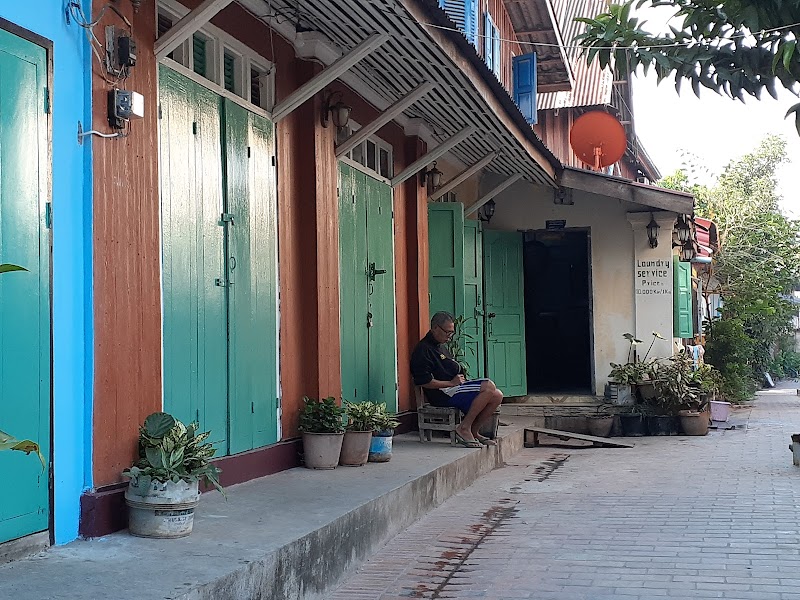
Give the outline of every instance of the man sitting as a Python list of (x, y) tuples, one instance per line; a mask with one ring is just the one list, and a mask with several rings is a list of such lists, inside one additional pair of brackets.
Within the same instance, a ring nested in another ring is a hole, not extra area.
[(452, 338), (455, 332), (455, 319), (450, 313), (442, 311), (434, 314), (431, 320), (431, 329), (416, 346), (411, 356), (410, 366), (415, 385), (421, 386), (428, 402), (434, 406), (444, 406), (457, 408), (465, 415), (456, 430), (456, 441), (466, 447), (481, 447), (481, 444), (496, 445), (495, 441), (479, 435), (480, 426), (490, 420), (493, 414), (502, 402), (503, 394), (490, 379), (465, 380), (462, 367), (453, 357), (446, 346), (446, 342)]

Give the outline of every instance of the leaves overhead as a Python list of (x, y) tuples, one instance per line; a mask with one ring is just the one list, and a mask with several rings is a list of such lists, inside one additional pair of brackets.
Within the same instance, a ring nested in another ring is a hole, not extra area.
[[(585, 54), (589, 63), (597, 60), (602, 68), (613, 66), (620, 72), (635, 72), (640, 65), (646, 75), (652, 67), (660, 81), (674, 74), (675, 88), (680, 94), (682, 82), (688, 82), (698, 97), (701, 86), (742, 101), (747, 94), (759, 99), (764, 90), (777, 100), (778, 85), (797, 94), (800, 78), (800, 0), (732, 0), (720, 2), (697, 0), (631, 0), (620, 4), (610, 3), (606, 12), (591, 18), (577, 18), (587, 27), (575, 40), (586, 48)], [(670, 33), (654, 35), (644, 29), (645, 21), (630, 16), (634, 5), (637, 9), (643, 6), (675, 8), (674, 18), (681, 21), (681, 27), (669, 27)], [(796, 126), (800, 135), (800, 103), (790, 108), (787, 117), (794, 113)]]

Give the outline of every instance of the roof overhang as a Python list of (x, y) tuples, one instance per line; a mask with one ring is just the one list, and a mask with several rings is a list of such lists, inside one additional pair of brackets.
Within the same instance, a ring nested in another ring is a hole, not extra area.
[(648, 208), (669, 211), (674, 213), (692, 215), (694, 208), (694, 197), (690, 194), (638, 183), (626, 179), (570, 167), (565, 167), (558, 181), (561, 187), (573, 189), (614, 198), (640, 205)]
[(477, 131), (450, 151), (450, 155), (465, 165), (473, 164), (492, 151), (502, 151), (491, 163), (491, 171), (509, 176), (519, 173), (530, 182), (555, 187), (555, 180), (562, 167), (560, 163), (535, 134), (509, 95), (464, 36), (434, 0), (388, 0), (378, 3), (367, 0), (317, 0), (299, 5), (293, 0), (238, 0), (239, 4), (266, 23), (298, 48), (312, 35), (318, 39), (313, 48), (326, 48), (309, 56), (310, 45), (305, 48), (305, 57), (314, 58), (327, 65), (348, 52), (375, 32), (389, 34), (388, 40), (339, 78), (379, 110), (386, 110), (426, 80), (436, 86), (395, 119), (402, 124), (424, 123), (431, 134), (422, 138), (429, 144), (438, 145), (470, 125)]
[(537, 89), (539, 93), (571, 90), (574, 84), (573, 70), (565, 50), (565, 42), (555, 14), (552, 0), (503, 0), (509, 16), (523, 54), (536, 51), (537, 57)]

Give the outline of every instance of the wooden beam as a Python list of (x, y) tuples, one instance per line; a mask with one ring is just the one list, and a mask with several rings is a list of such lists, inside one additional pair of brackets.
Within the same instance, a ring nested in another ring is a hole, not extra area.
[(468, 126), (433, 149), (429, 151), (410, 165), (398, 175), (391, 179), (391, 186), (394, 187), (412, 177), (428, 164), (438, 159), (474, 132), (474, 127)]
[(419, 85), (407, 95), (388, 108), (374, 120), (368, 124), (362, 127), (336, 148), (336, 155), (339, 159), (357, 146), (413, 104), (420, 98), (432, 90), (436, 86), (432, 83), (426, 82)]
[(357, 46), (352, 50), (335, 61), (276, 105), (273, 110), (273, 122), (277, 123), (313, 96), (335, 80), (389, 39), (389, 34), (383, 33), (375, 33)]
[(496, 151), (488, 154), (479, 161), (466, 169), (447, 183), (439, 188), (429, 195), (428, 200), (434, 201), (454, 189), (471, 176), (489, 164), (500, 153)]
[(199, 6), (188, 13), (163, 35), (156, 40), (154, 50), (157, 61), (164, 58), (214, 17), (219, 12), (234, 0), (204, 0)]
[(514, 183), (523, 177), (523, 173), (518, 173), (511, 176), (499, 184), (494, 188), (485, 194), (477, 201), (469, 207), (465, 209), (465, 216), (468, 216), (474, 213), (490, 200)]

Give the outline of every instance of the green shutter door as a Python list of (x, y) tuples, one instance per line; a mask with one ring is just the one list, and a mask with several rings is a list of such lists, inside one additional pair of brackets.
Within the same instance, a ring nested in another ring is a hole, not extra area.
[(673, 336), (679, 338), (693, 338), (693, 333), (691, 283), (691, 263), (681, 262), (673, 257), (674, 291), (673, 289), (674, 305), (674, 327)]
[(507, 397), (527, 394), (527, 384), (525, 350), (524, 301), (522, 246), (522, 235), (516, 232), (485, 231), (484, 236), (484, 286), (487, 329), (486, 333), (487, 345), (486, 355), (487, 377), (491, 378)]
[(365, 186), (365, 175), (344, 163), (340, 163), (339, 210), (340, 294), (340, 328), (342, 399), (350, 401), (368, 400), (369, 390), (368, 300), (367, 249), (367, 202), (365, 194), (356, 192)]
[(388, 410), (397, 412), (396, 395), (396, 356), (393, 253), (392, 191), (390, 186), (365, 175), (365, 188), (367, 203), (368, 316), (369, 364), (369, 399), (373, 401), (386, 402)]
[(226, 256), (229, 288), (229, 349), (230, 453), (238, 453), (277, 441), (277, 230), (274, 169), (272, 165), (273, 147), (273, 128), (271, 123), (226, 99), (225, 104), (226, 192), (226, 212), (229, 216)]
[(396, 411), (396, 339), (394, 289), (392, 195), (391, 187), (344, 163), (340, 163), (339, 207), (340, 299), (340, 316), (342, 399), (350, 401), (368, 400), (386, 402), (389, 411)]
[(482, 378), (484, 374), (484, 322), (483, 299), (483, 259), (482, 226), (481, 222), (477, 220), (464, 220), (464, 272), (465, 294), (465, 314), (464, 332), (468, 337), (463, 341), (466, 348), (465, 359), (469, 367), (468, 373), (471, 378)]
[(431, 314), (441, 311), (447, 311), (457, 317), (465, 314), (464, 249), (464, 224), (463, 207), (462, 203), (428, 203), (429, 223), (429, 278), (430, 310)]
[[(14, 263), (27, 268), (29, 272), (12, 272), (0, 277), (0, 429), (18, 438), (37, 441), (45, 458), (50, 456), (50, 373), (49, 236), (44, 219), (47, 197), (47, 166), (50, 160), (47, 147), (47, 117), (45, 113), (45, 90), (47, 83), (46, 53), (44, 49), (0, 29), (0, 262)], [(0, 497), (0, 543), (47, 529), (49, 516), (48, 470), (43, 470), (37, 458), (18, 452), (0, 452), (0, 469), (4, 482)]]
[(202, 430), (209, 430), (220, 454), (228, 453), (227, 426), (228, 422), (226, 300), (224, 256), (224, 233), (220, 218), (223, 211), (222, 188), (222, 150), (220, 140), (220, 101), (218, 96), (188, 79), (162, 66), (160, 70), (160, 99), (162, 107), (160, 126), (160, 159), (162, 226), (162, 258), (164, 341), (164, 409), (185, 422), (199, 420)]

